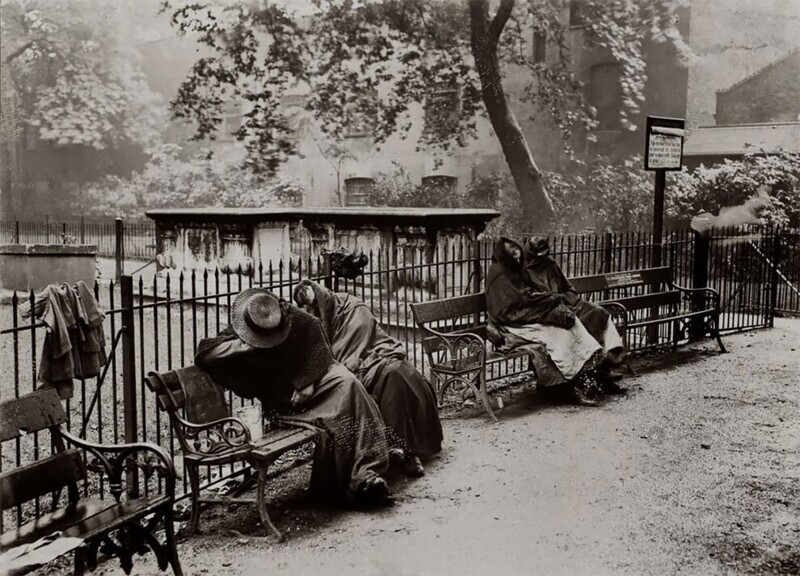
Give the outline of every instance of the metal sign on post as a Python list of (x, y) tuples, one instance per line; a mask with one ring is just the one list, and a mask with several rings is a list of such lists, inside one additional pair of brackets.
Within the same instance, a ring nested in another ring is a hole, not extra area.
[(682, 159), (685, 124), (685, 119), (648, 116), (646, 122), (645, 161), (644, 170), (656, 171), (653, 222), (653, 248), (651, 266), (656, 267), (661, 266), (661, 243), (663, 228), (664, 196), (666, 179), (666, 171), (680, 170), (682, 166)]

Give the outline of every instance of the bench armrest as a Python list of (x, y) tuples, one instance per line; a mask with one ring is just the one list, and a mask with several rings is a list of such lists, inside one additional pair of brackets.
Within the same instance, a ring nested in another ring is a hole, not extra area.
[(681, 286), (673, 283), (670, 287), (682, 293), (684, 300), (690, 301), (693, 306), (702, 305), (706, 308), (712, 308), (719, 309), (720, 305), (720, 296), (717, 290), (708, 287), (700, 288), (690, 288)]
[(241, 450), (249, 446), (251, 442), (250, 430), (240, 418), (230, 416), (202, 424), (198, 424), (187, 421), (180, 417), (177, 413), (173, 413), (171, 416), (182, 446), (184, 456), (191, 455), (200, 457), (221, 454)]
[(117, 502), (121, 500), (124, 483), (128, 481), (126, 472), (132, 472), (135, 476), (138, 469), (144, 473), (146, 481), (155, 474), (160, 478), (164, 478), (164, 488), (165, 494), (170, 500), (174, 499), (176, 476), (173, 460), (165, 449), (155, 444), (147, 442), (122, 444), (98, 444), (78, 438), (61, 429), (60, 434), (69, 443), (84, 450), (93, 456), (94, 460), (89, 462), (89, 468), (97, 470), (106, 475), (109, 482), (109, 490)]
[[(481, 366), (485, 366), (486, 354), (486, 340), (479, 335), (471, 332), (443, 333), (431, 328), (428, 326), (423, 326), (424, 330), (433, 336), (437, 337), (443, 345), (452, 361), (464, 356), (465, 351), (469, 357), (474, 358)], [(431, 365), (435, 364), (431, 351), (427, 351)]]

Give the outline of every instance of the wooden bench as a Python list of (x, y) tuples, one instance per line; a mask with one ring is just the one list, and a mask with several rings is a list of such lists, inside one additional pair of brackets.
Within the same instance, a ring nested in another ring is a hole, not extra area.
[(626, 346), (630, 348), (631, 333), (638, 329), (649, 340), (645, 345), (635, 347), (639, 349), (668, 343), (656, 333), (660, 326), (671, 325), (669, 342), (674, 347), (687, 337), (698, 338), (709, 334), (715, 338), (722, 353), (726, 350), (719, 333), (720, 297), (716, 290), (709, 288), (687, 288), (675, 284), (672, 269), (668, 266), (571, 278), (570, 281), (578, 293), (590, 300), (598, 300), (601, 305), (613, 304), (622, 306), (625, 310), (625, 321), (618, 326)]
[[(130, 573), (134, 553), (144, 553), (148, 547), (155, 553), (161, 571), (169, 565), (177, 576), (182, 574), (175, 542), (173, 519), (175, 472), (171, 458), (161, 447), (147, 443), (100, 445), (76, 438), (61, 428), (68, 419), (55, 389), (45, 388), (0, 404), (0, 442), (15, 441), (18, 448), (31, 438), (25, 437), (48, 429), (51, 455), (40, 457), (30, 445), (35, 461), (3, 473), (0, 477), (0, 493), (3, 511), (19, 507), (31, 501), (51, 497), (51, 510), (26, 523), (4, 532), (1, 540), (5, 558), (12, 558), (13, 574), (24, 573), (43, 563), (74, 550), (74, 569), (76, 574), (83, 574), (86, 568), (95, 569), (99, 551), (118, 557), (125, 572)], [(87, 480), (87, 470), (103, 475), (110, 499), (89, 498), (80, 484)], [(166, 542), (161, 545), (154, 533), (160, 524), (164, 526)], [(51, 545), (58, 551), (47, 552), (46, 547)]]
[[(266, 505), (268, 469), (282, 454), (317, 440), (322, 432), (319, 428), (302, 423), (275, 419), (265, 419), (267, 426), (260, 439), (252, 441), (250, 428), (239, 418), (231, 416), (224, 391), (197, 367), (193, 366), (163, 373), (150, 372), (146, 379), (147, 386), (157, 394), (157, 405), (168, 414), (172, 428), (180, 443), (186, 471), (191, 485), (192, 511), (186, 532), (189, 536), (197, 530), (202, 504), (256, 503), (262, 524), (282, 540), (283, 536), (270, 519)], [(200, 468), (206, 466), (231, 465), (236, 463), (249, 464), (234, 474), (245, 474), (247, 480), (230, 496), (201, 496)], [(256, 477), (250, 474), (251, 468), (257, 471), (257, 488), (255, 500), (238, 497)]]
[[(458, 386), (471, 390), (493, 420), (497, 420), (490, 403), (487, 387), (487, 370), (496, 364), (528, 358), (529, 353), (547, 355), (543, 347), (532, 347), (531, 352), (516, 350), (505, 353), (491, 346), (487, 333), (486, 301), (483, 293), (410, 304), (416, 324), (427, 334), (422, 340), (423, 349), (429, 362), (431, 379), (435, 386), (440, 407), (448, 388)], [(677, 337), (684, 326), (699, 322), (702, 330), (712, 332), (724, 353), (724, 347), (718, 335), (719, 295), (712, 289), (687, 289), (673, 284), (671, 268), (663, 267), (572, 278), (570, 280), (578, 293), (585, 297), (594, 295), (599, 304), (608, 310), (626, 345), (631, 330), (673, 324), (673, 345), (678, 343)], [(530, 362), (527, 369), (536, 372)], [(642, 311), (647, 311), (647, 316), (642, 318)]]

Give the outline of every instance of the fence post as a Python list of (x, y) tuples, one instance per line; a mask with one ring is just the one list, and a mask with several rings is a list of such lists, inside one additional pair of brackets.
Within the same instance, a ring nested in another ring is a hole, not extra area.
[(48, 244), (50, 243), (50, 225), (49, 227), (50, 222), (49, 215), (45, 215), (45, 243)]
[[(125, 443), (138, 442), (137, 407), (135, 348), (134, 309), (133, 277), (124, 275), (120, 279), (121, 296), (122, 342), (122, 366), (124, 427)], [(138, 476), (135, 470), (128, 470), (127, 481), (129, 495), (135, 498), (138, 494)]]
[(79, 235), (80, 233), (80, 244), (85, 244), (85, 222), (84, 217), (85, 216), (81, 215), (80, 220)]
[(64, 221), (62, 221), (61, 242), (62, 244), (66, 244), (67, 232), (67, 223)]
[[(694, 240), (693, 277), (692, 288), (706, 288), (708, 283), (709, 255), (709, 237), (693, 230)], [(703, 318), (694, 318), (690, 324), (690, 337), (693, 339), (698, 339), (703, 337), (704, 333)], [(701, 294), (695, 294), (693, 304), (694, 307), (702, 307), (704, 302), (704, 296)]]
[(334, 287), (334, 274), (332, 266), (332, 253), (330, 251), (323, 253), (323, 284), (328, 290), (335, 291), (338, 289), (338, 279), (337, 279)]
[(779, 274), (779, 268), (782, 248), (781, 243), (781, 237), (780, 230), (776, 229), (773, 233), (773, 241), (771, 258), (772, 262), (770, 284), (770, 298), (768, 312), (768, 323), (769, 327), (774, 327), (774, 318), (777, 305), (778, 287), (780, 279)]
[(473, 269), (472, 273), (473, 279), (472, 294), (478, 294), (481, 292), (482, 276), (480, 241), (476, 238), (472, 240), (473, 248)]
[(122, 277), (124, 269), (124, 229), (123, 220), (120, 216), (115, 219), (115, 253), (116, 271), (115, 276), (118, 280)]
[(14, 243), (19, 244), (20, 242), (20, 224), (18, 219), (16, 220), (15, 221), (15, 239)]

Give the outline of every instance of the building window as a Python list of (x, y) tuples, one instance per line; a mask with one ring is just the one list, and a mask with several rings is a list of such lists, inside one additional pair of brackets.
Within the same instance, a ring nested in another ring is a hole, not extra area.
[(362, 138), (371, 136), (373, 131), (373, 122), (367, 117), (360, 115), (351, 115), (348, 119), (344, 131), (344, 138)]
[(545, 63), (546, 57), (547, 34), (546, 30), (535, 30), (533, 34), (533, 47), (532, 54), (534, 63)]
[(439, 83), (434, 85), (431, 91), (427, 96), (425, 104), (425, 130), (434, 132), (441, 136), (448, 136), (454, 132), (457, 125), (460, 106), (460, 87), (453, 83)]
[(345, 190), (346, 194), (345, 201), (345, 206), (368, 206), (370, 197), (372, 193), (374, 185), (374, 180), (370, 178), (357, 177), (359, 178), (349, 178), (345, 180)]
[(430, 191), (433, 191), (439, 197), (457, 193), (457, 177), (441, 175), (422, 177), (422, 186)]
[(235, 103), (226, 103), (223, 107), (223, 127), (220, 133), (219, 140), (226, 142), (233, 141), (235, 138), (234, 134), (242, 127), (242, 108), (241, 103), (237, 102)]
[(619, 64), (603, 64), (592, 67), (590, 74), (589, 97), (590, 102), (596, 109), (597, 130), (620, 130), (620, 116), (622, 95), (621, 90)]
[(570, 0), (569, 7), (569, 25), (572, 27), (579, 27), (585, 25), (585, 12), (586, 4), (585, 0)]

